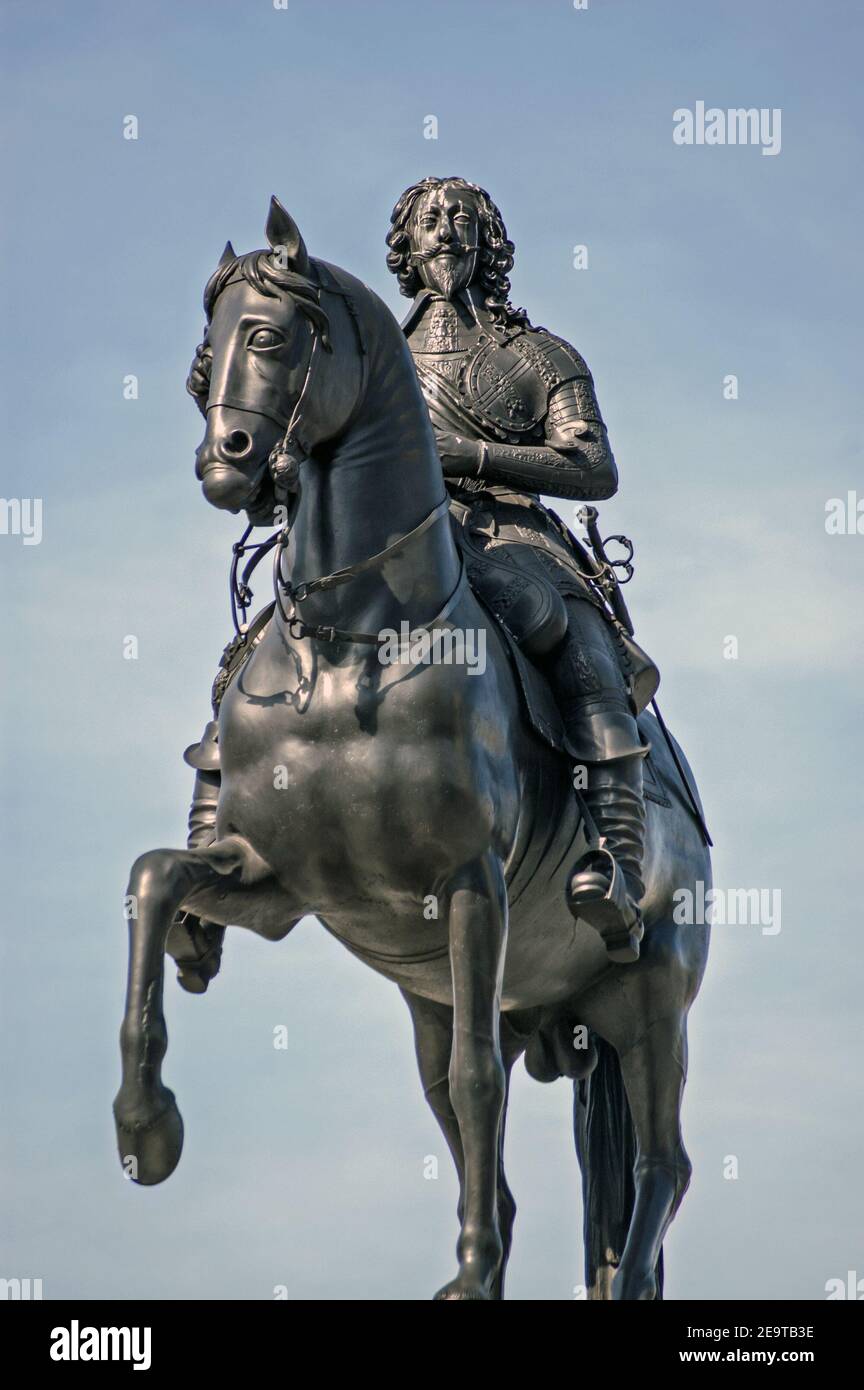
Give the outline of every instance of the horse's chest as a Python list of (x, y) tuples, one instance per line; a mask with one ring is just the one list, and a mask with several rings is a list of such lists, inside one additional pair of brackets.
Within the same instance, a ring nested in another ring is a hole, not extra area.
[(345, 894), (375, 896), (375, 877), (386, 863), (387, 892), (426, 894), (431, 878), (470, 856), (474, 840), (482, 841), (495, 814), (490, 788), (509, 779), (495, 776), (484, 764), (507, 760), (507, 744), (490, 719), (485, 737), (479, 737), (476, 701), (456, 672), (428, 669), (402, 680), (372, 667), (324, 667), (313, 673), (308, 692), (286, 687), (285, 666), (264, 660), (254, 660), (224, 698), (220, 723), (224, 790), (220, 803), (220, 834), (231, 828), (248, 837), (277, 873), (301, 874), (307, 899), (317, 901), (337, 883)]

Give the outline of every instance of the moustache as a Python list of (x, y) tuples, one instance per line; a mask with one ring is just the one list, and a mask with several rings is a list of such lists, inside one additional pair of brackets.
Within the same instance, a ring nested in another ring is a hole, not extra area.
[(479, 250), (479, 246), (465, 246), (453, 244), (455, 245), (443, 245), (439, 248), (426, 251), (411, 252), (409, 259), (412, 264), (417, 265), (422, 264), (443, 256), (458, 258), (470, 255)]

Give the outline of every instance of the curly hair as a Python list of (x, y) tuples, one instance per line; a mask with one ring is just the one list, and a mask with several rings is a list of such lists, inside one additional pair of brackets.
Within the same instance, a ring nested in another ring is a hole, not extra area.
[(459, 177), (440, 177), (429, 176), (408, 188), (398, 200), (391, 215), (391, 226), (386, 238), (388, 267), (397, 277), (402, 294), (412, 298), (422, 287), (420, 276), (411, 260), (410, 241), (411, 223), (418, 200), (428, 191), (444, 186), (452, 186), (470, 192), (476, 205), (479, 225), (478, 280), (484, 295), (484, 304), (493, 321), (503, 326), (529, 323), (524, 309), (514, 309), (509, 300), (510, 288), (509, 273), (514, 263), (514, 245), (508, 238), (500, 211), (484, 189)]

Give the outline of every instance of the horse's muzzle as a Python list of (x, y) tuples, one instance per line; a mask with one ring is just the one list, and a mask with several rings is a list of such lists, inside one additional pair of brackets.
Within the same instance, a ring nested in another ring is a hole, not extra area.
[(254, 480), (238, 469), (218, 462), (206, 463), (202, 466), (199, 461), (197, 470), (202, 482), (203, 491), (207, 501), (218, 508), (238, 513), (247, 503), (253, 490)]

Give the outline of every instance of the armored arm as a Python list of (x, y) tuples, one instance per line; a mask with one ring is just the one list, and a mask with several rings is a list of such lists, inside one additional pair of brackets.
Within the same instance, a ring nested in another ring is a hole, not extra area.
[(603, 500), (615, 495), (618, 483), (617, 469), (604, 426), (591, 426), (579, 440), (560, 447), (537, 447), (497, 444), (474, 444), (476, 467), (472, 475), (487, 482), (507, 484), (518, 489), (542, 493), (549, 496), (579, 500)]
[(541, 446), (507, 444), (474, 440), (447, 433), (438, 433), (438, 444), (445, 476), (471, 478), (486, 483), (507, 485), (516, 489), (576, 500), (605, 500), (614, 495), (618, 485), (618, 474), (605, 427), (600, 420), (583, 418), (572, 413), (573, 405), (568, 389), (572, 382), (556, 391), (561, 400), (553, 399), (546, 425), (546, 444)]
[(584, 500), (604, 500), (614, 495), (618, 485), (617, 469), (595, 394), (593, 380), (584, 359), (570, 345), (541, 329), (514, 341), (511, 346), (535, 371), (535, 378), (548, 392), (535, 417), (543, 425), (544, 443), (502, 443), (488, 437), (480, 440), (439, 434), (439, 447), (446, 476), (467, 476), (477, 480), (557, 497)]

